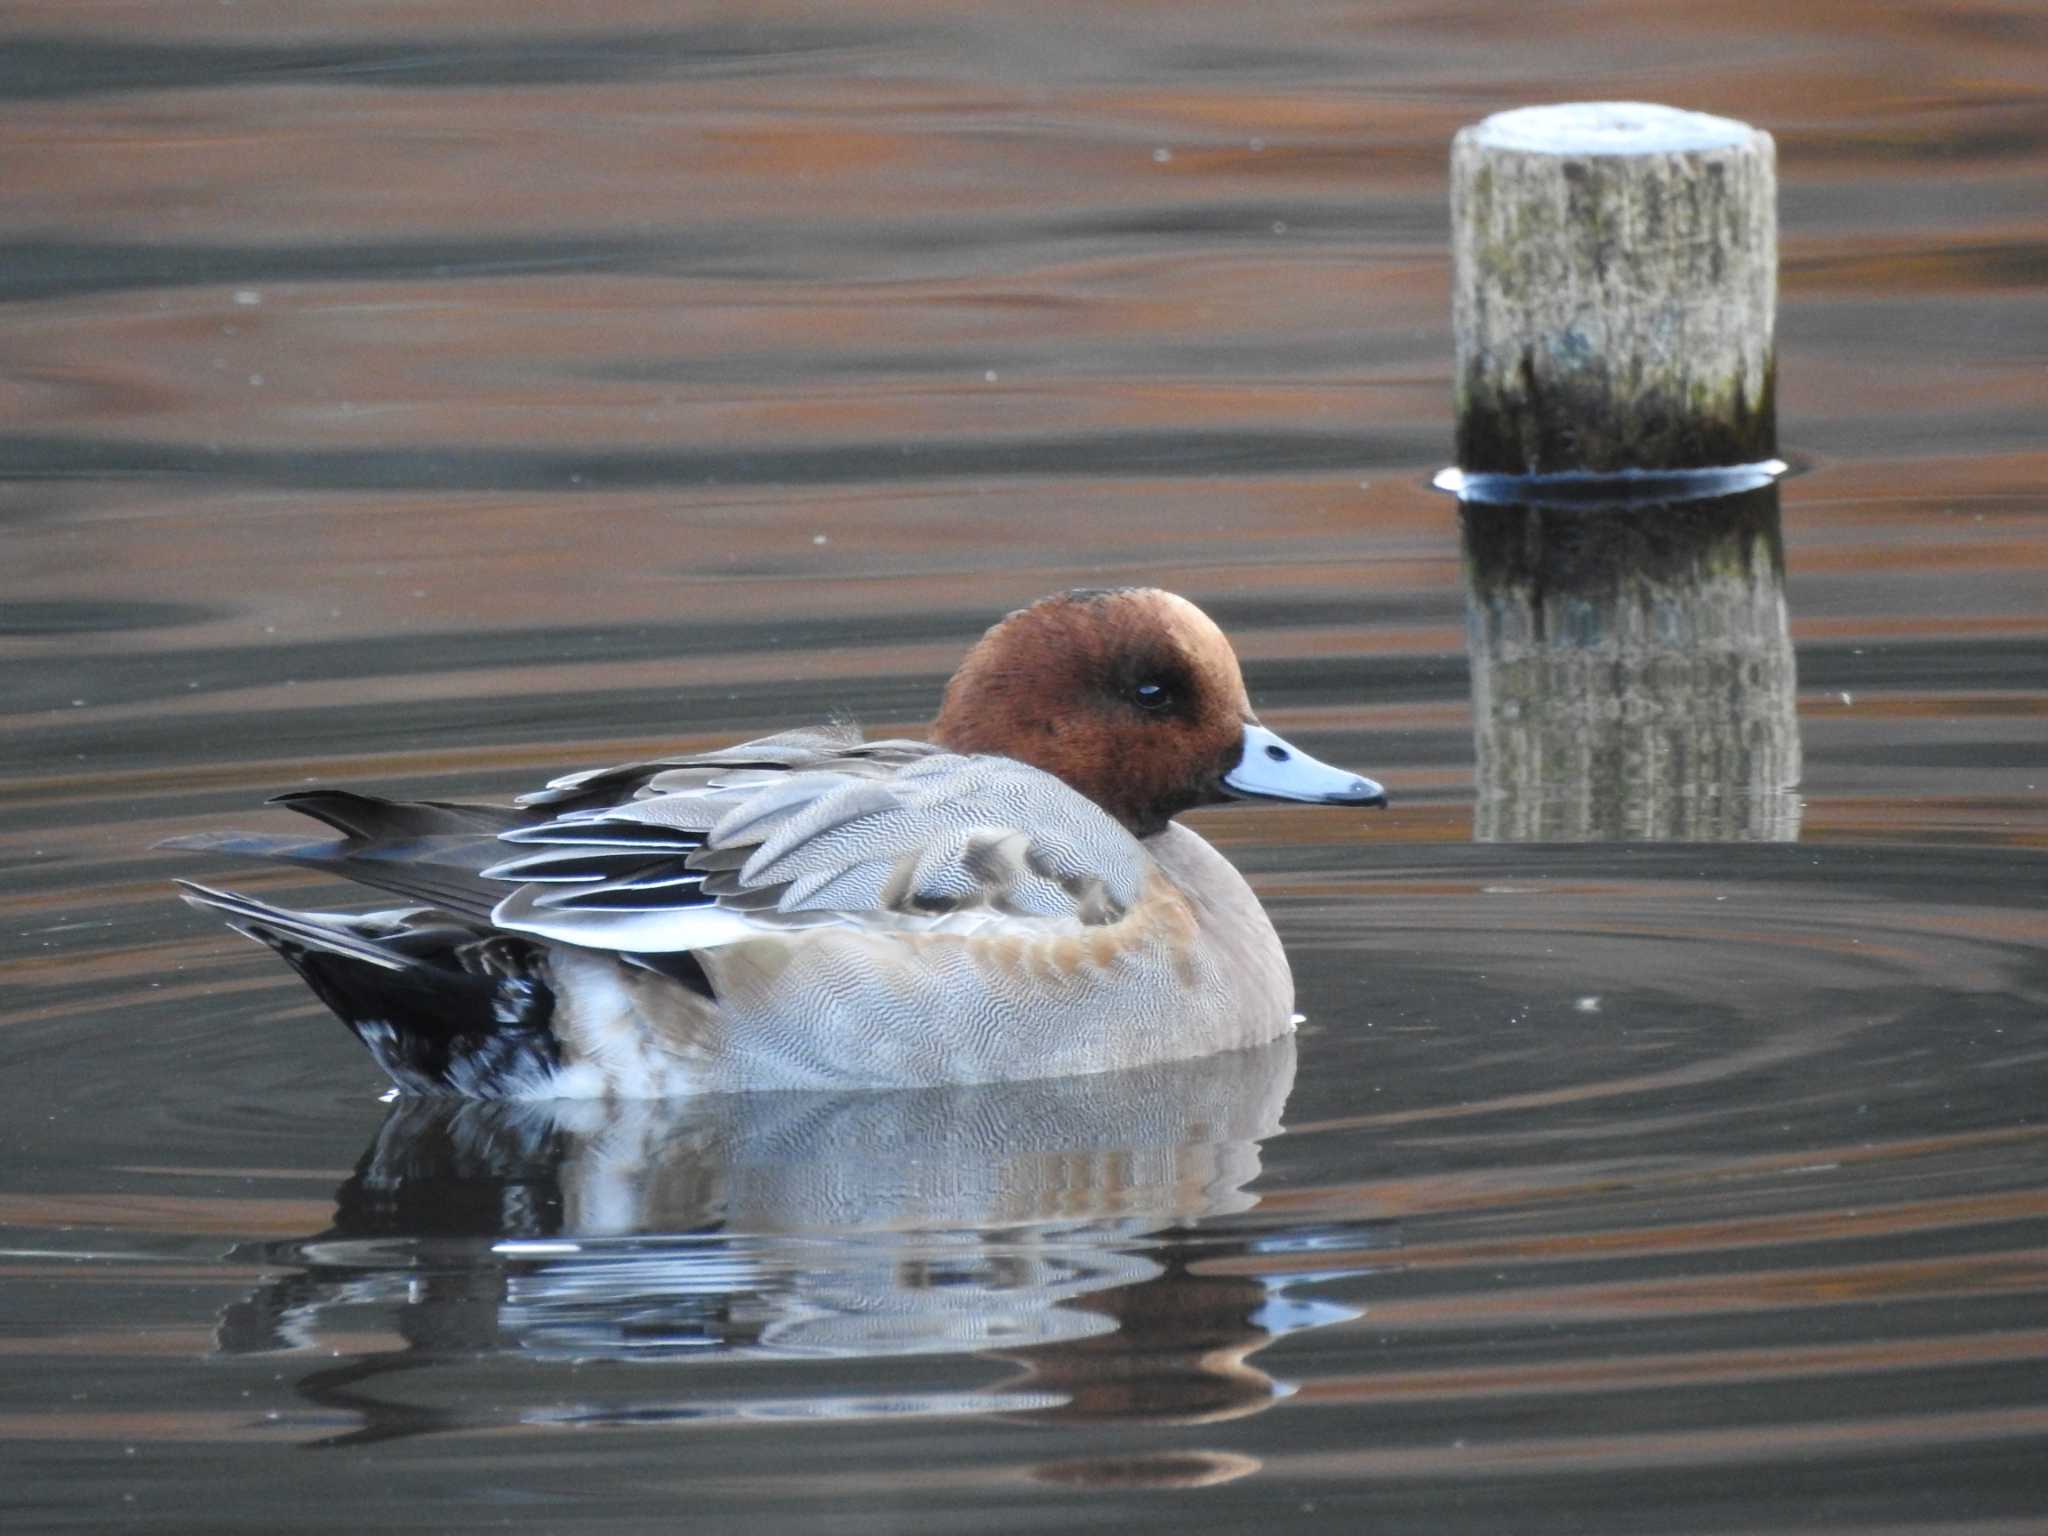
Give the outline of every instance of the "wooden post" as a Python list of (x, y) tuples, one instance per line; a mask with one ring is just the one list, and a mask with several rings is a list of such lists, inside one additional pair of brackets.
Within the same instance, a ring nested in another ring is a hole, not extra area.
[(1773, 331), (1776, 281), (1775, 152), (1771, 135), (1730, 120), (1643, 103), (1593, 103), (1530, 108), (1499, 114), (1458, 133), (1451, 150), (1458, 463), (1463, 472), (1516, 475), (1733, 466), (1770, 459), (1776, 452)]

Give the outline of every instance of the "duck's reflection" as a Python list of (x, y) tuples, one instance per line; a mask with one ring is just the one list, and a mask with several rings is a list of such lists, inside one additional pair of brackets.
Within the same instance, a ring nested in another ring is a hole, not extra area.
[(1778, 489), (1771, 484), (1716, 499), (1605, 505), (1460, 501), (1473, 684), (1477, 779), (1476, 838), (1489, 841), (1670, 840), (1796, 840), (1801, 759), (1793, 652), (1787, 629)]
[[(1351, 1315), (1310, 1301), (1277, 1303), (1274, 1281), (1204, 1273), (1203, 1259), (1234, 1258), (1289, 1240), (1252, 1214), (1261, 1140), (1277, 1132), (1294, 1073), (1293, 1042), (1127, 1073), (967, 1088), (834, 1095), (779, 1093), (625, 1105), (400, 1102), (338, 1195), (334, 1227), (308, 1240), (251, 1246), (240, 1254), (283, 1272), (223, 1317), (219, 1345), (227, 1353), (340, 1349), (356, 1357), (299, 1383), (310, 1402), (357, 1416), (349, 1440), (523, 1423), (642, 1423), (719, 1418), (982, 1412), (1183, 1422), (1254, 1411), (1285, 1391), (1248, 1361), (1274, 1334)], [(508, 1361), (576, 1363), (577, 1398), (561, 1401), (562, 1377), (494, 1377), (499, 1393), (445, 1389), (438, 1378)], [(750, 1360), (813, 1360), (797, 1392), (788, 1374), (732, 1368)], [(596, 1369), (625, 1362), (689, 1363), (657, 1377)], [(949, 1357), (957, 1363), (935, 1375), (909, 1357)], [(390, 1349), (365, 1349), (365, 1332), (389, 1339)], [(1346, 1247), (1371, 1246), (1372, 1234), (1348, 1233)]]

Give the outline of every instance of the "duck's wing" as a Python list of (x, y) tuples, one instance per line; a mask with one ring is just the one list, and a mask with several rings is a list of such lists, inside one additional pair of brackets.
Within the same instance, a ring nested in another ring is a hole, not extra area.
[(886, 775), (904, 763), (937, 753), (939, 749), (911, 741), (864, 742), (852, 726), (837, 725), (792, 731), (716, 751), (594, 770), (561, 778), (513, 806), (392, 801), (336, 789), (294, 791), (272, 799), (331, 828), (339, 837), (207, 831), (167, 839), (160, 847), (281, 862), (332, 873), (479, 921), (485, 921), (506, 896), (505, 883), (478, 873), (508, 857), (499, 834), (585, 810), (705, 785), (739, 771), (781, 776), (826, 767), (847, 774)]
[[(766, 749), (789, 738), (771, 738), (707, 758), (677, 759), (631, 781), (633, 798), (500, 833), (510, 855), (481, 874), (516, 886), (491, 914), (498, 927), (592, 948), (651, 954), (708, 948), (815, 926), (968, 933), (1029, 927), (1055, 932), (1115, 921), (1139, 898), (1149, 860), (1135, 839), (1100, 808), (1052, 776), (1007, 758), (957, 756), (911, 742), (829, 747), (777, 763)], [(583, 794), (600, 776), (588, 776), (555, 788)]]

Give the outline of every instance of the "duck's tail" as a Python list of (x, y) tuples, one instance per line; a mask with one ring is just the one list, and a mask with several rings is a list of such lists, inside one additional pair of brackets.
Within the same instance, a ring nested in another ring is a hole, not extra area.
[(435, 908), (419, 907), (354, 916), (286, 910), (243, 895), (178, 881), (187, 902), (223, 916), (234, 929), (273, 948), (351, 1029), (400, 1087), (409, 1092), (451, 1092), (489, 1098), (546, 1096), (560, 1059), (551, 1026), (555, 1002), (542, 946)]

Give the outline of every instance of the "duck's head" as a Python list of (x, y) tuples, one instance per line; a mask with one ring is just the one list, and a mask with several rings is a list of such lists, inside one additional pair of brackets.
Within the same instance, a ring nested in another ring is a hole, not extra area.
[(931, 737), (951, 751), (1005, 755), (1052, 773), (1105, 809), (1141, 838), (1160, 831), (1174, 815), (1194, 807), (1242, 797), (1357, 806), (1384, 805), (1386, 796), (1377, 782), (1326, 765), (1298, 750), (1256, 721), (1235, 653), (1220, 629), (1195, 605), (1167, 591), (1131, 589), (1073, 591), (1049, 597), (1003, 618), (969, 651), (948, 686)]

